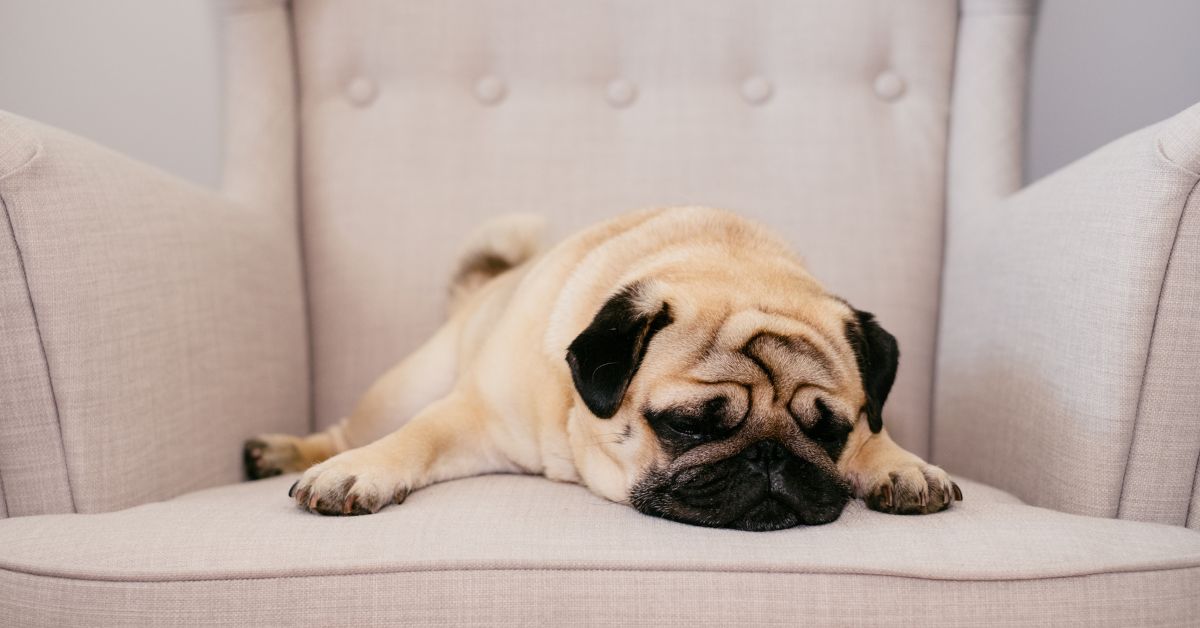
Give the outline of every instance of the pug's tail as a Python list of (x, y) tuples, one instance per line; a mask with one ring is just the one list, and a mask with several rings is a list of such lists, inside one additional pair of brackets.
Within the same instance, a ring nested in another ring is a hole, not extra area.
[(450, 313), (457, 311), (469, 297), (492, 279), (536, 256), (541, 250), (545, 221), (543, 217), (533, 214), (519, 213), (500, 216), (485, 223), (478, 228), (467, 238), (459, 256), (459, 261), (450, 286)]

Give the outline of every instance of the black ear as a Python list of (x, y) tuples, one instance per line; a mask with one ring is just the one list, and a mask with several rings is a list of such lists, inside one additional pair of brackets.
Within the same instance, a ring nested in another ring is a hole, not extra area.
[(665, 304), (647, 311), (640, 284), (633, 284), (610, 298), (596, 315), (591, 323), (569, 346), (566, 358), (570, 367), (575, 387), (590, 411), (599, 418), (611, 418), (620, 406), (628, 386), (639, 366), (652, 337), (661, 329), (672, 322), (669, 305)]
[(846, 337), (855, 353), (862, 383), (866, 396), (866, 405), (864, 409), (867, 414), (869, 427), (873, 433), (878, 433), (882, 428), (882, 408), (889, 394), (894, 382), (898, 366), (899, 352), (896, 339), (879, 325), (872, 314), (854, 309), (855, 317), (846, 324)]

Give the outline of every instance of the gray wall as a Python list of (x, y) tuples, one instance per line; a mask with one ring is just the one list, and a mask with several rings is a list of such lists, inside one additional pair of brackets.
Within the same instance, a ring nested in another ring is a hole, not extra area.
[[(0, 0), (0, 107), (68, 129), (205, 185), (214, 186), (219, 179), (220, 124), (219, 37), (208, 0)], [(1026, 178), (1038, 178), (1120, 135), (1173, 114), (1200, 99), (1200, 0), (1044, 0), (1034, 44), (1028, 128)]]
[(1043, 0), (1034, 40), (1027, 125), (1026, 178), (1032, 180), (1049, 173), (1117, 137), (1167, 117), (1200, 101), (1200, 0)]
[(66, 129), (212, 188), (219, 181), (221, 130), (219, 35), (210, 0), (0, 0), (0, 108)]

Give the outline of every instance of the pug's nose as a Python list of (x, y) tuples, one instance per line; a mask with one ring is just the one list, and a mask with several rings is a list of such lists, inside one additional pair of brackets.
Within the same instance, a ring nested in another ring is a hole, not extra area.
[(779, 442), (775, 440), (763, 440), (752, 445), (745, 450), (743, 456), (752, 468), (768, 474), (779, 470), (789, 453), (787, 449)]

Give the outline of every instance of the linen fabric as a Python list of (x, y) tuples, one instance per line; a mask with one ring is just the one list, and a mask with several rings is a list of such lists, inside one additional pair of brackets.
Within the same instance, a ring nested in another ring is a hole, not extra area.
[(829, 289), (875, 315), (898, 339), (904, 356), (885, 419), (895, 439), (919, 454), (926, 451), (942, 234), (945, 153), (957, 18), (956, 3), (943, 1), (837, 3), (597, 0), (567, 3), (543, 0), (421, 2), (370, 0), (353, 5), (328, 1), (295, 2), (293, 8), (299, 77), (304, 247), (312, 325), (315, 418), (320, 428), (347, 414), (369, 383), (426, 339), (445, 317), (445, 295), (459, 240), (482, 220), (500, 213), (523, 211), (547, 215), (557, 236), (627, 210), (654, 205), (708, 204), (737, 210), (772, 226), (789, 239)]
[(223, 59), (225, 116), (224, 165), (221, 186), (222, 195), (242, 205), (293, 217), (298, 209), (297, 119), (296, 84), (291, 19), (286, 0), (219, 0), (222, 7), (220, 14), (225, 54)]
[[(1200, 534), (1200, 529), (1198, 338), (1200, 116), (1198, 108), (1114, 144), (1009, 199), (1018, 184), (1022, 101), (1034, 2), (1015, 0), (826, 3), (596, 0), (410, 1), (225, 0), (227, 164), (221, 198), (64, 133), (0, 112), (0, 518), (0, 625), (593, 624), (1115, 625), (1193, 625), (1200, 612)], [(925, 518), (882, 515), (854, 502), (834, 524), (764, 534), (695, 528), (649, 518), (575, 487), (532, 477), (494, 476), (439, 484), (371, 517), (328, 518), (302, 513), (285, 496), (292, 477), (239, 485), (241, 439), (266, 430), (301, 433), (344, 416), (365, 386), (439, 324), (456, 239), (485, 217), (514, 210), (548, 214), (560, 234), (636, 206), (698, 202), (741, 210), (788, 235), (828, 287), (879, 318), (901, 340), (902, 368), (884, 420), (900, 442), (955, 472), (967, 500)]]
[[(1118, 517), (1175, 524), (1200, 529), (1197, 494), (1200, 488), (1195, 480), (1200, 449), (1200, 269), (1200, 189), (1194, 184), (1179, 219), (1160, 290), (1127, 470)], [(1164, 125), (1159, 135), (1159, 146), (1164, 159), (1184, 176), (1200, 182), (1200, 107), (1194, 107)]]
[[(208, 490), (115, 513), (26, 517), (8, 520), (0, 529), (0, 622), (27, 625), (335, 624), (473, 623), (581, 625), (606, 622), (743, 623), (849, 622), (865, 625), (908, 623), (941, 626), (970, 624), (1183, 625), (1200, 614), (1200, 535), (1180, 527), (1075, 516), (1024, 505), (1007, 494), (973, 482), (961, 482), (966, 499), (941, 514), (919, 517), (876, 514), (855, 500), (834, 524), (766, 533), (697, 528), (653, 518), (595, 496), (581, 487), (525, 476), (489, 476), (440, 484), (413, 493), (405, 503), (366, 517), (323, 517), (299, 511), (286, 496), (294, 476)], [(85, 544), (63, 544), (63, 538), (88, 538)]]
[[(68, 483), (61, 437), (43, 348), (26, 279), (26, 273), (15, 239), (8, 203), (0, 191), (0, 340), (0, 479), (0, 493), (4, 496), (2, 515), (72, 512), (74, 507)], [(0, 190), (5, 189), (7, 179), (28, 165), (38, 155), (39, 143), (24, 121), (11, 116), (0, 115)], [(4, 491), (5, 483), (12, 487)]]
[(0, 372), (0, 474), (9, 516), (68, 511), (93, 512), (116, 509), (242, 479), (240, 448), (243, 438), (264, 431), (304, 431), (308, 422), (306, 330), (294, 215), (240, 206), (71, 135), (0, 112), (0, 143), (7, 151), (0, 179), (0, 198), (4, 211), (0, 236), (3, 360)]
[(1016, 191), (1021, 187), (1022, 143), (1030, 42), (1036, 4), (1033, 0), (963, 0), (960, 4), (959, 30), (956, 50), (947, 163), (946, 212), (952, 215), (961, 208), (965, 211), (987, 205)]
[(934, 451), (938, 463), (1010, 491), (1031, 503), (1092, 516), (1137, 518), (1184, 525), (1194, 490), (1200, 436), (1196, 261), (1200, 248), (1194, 214), (1200, 159), (1200, 105), (1173, 118), (1119, 140), (996, 205), (954, 212), (949, 218), (938, 358)]

